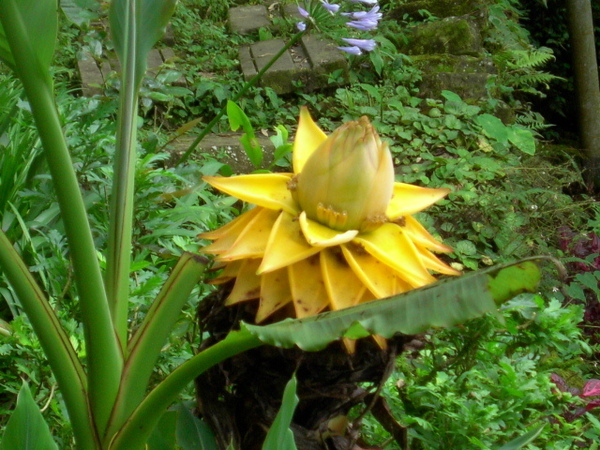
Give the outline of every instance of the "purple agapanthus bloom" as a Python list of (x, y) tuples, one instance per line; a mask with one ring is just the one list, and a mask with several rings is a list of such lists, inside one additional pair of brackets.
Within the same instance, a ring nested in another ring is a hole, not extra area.
[(301, 16), (308, 18), (309, 16), (309, 12), (305, 9), (299, 6), (298, 5), (298, 10)]
[(331, 4), (326, 0), (321, 0), (323, 7), (324, 7), (330, 12), (333, 14), (337, 13), (339, 11), (340, 7), (340, 5), (336, 4)]
[(360, 20), (366, 19), (371, 20), (380, 20), (382, 17), (382, 13), (379, 12), (379, 6), (375, 6), (369, 11), (362, 11), (347, 13), (340, 13), (343, 15), (350, 17), (351, 19)]
[(352, 46), (348, 47), (337, 47), (338, 49), (353, 55), (361, 55), (362, 53), (361, 49), (357, 46)]
[(297, 22), (296, 25), (297, 29), (302, 32), (306, 30), (306, 24), (303, 22)]
[(368, 20), (359, 20), (355, 21), (349, 21), (346, 25), (357, 29), (363, 31), (370, 31), (376, 29), (378, 24), (376, 21)]
[(379, 6), (374, 6), (371, 10), (367, 12), (363, 11), (344, 14), (354, 20), (349, 21), (346, 25), (364, 31), (369, 31), (377, 28), (378, 22), (382, 18), (382, 14), (378, 12), (379, 10)]
[(376, 46), (376, 44), (375, 40), (371, 39), (360, 39), (342, 38), (342, 40), (349, 44), (353, 46), (366, 51), (373, 51)]

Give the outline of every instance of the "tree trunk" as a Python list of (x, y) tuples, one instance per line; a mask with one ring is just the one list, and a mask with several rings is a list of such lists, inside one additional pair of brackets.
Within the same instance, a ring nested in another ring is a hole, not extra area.
[(584, 172), (589, 188), (597, 193), (600, 189), (600, 84), (598, 72), (598, 64), (596, 56), (591, 0), (567, 0), (568, 23), (573, 56), (573, 68), (577, 94), (580, 143), (585, 150), (587, 158)]

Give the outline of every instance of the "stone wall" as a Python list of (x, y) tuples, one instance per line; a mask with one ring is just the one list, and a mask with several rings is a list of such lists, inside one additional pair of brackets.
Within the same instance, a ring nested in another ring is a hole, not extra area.
[(432, 19), (418, 23), (407, 30), (407, 42), (400, 47), (400, 51), (411, 56), (416, 66), (423, 71), (423, 78), (420, 87), (422, 97), (437, 97), (442, 90), (449, 90), (455, 92), (465, 99), (477, 100), (487, 95), (486, 85), (490, 76), (496, 72), (493, 62), (486, 55), (483, 36), (487, 17), (486, 0), (464, 0), (410, 0), (388, 13), (388, 17), (403, 21), (407, 18), (422, 19), (420, 11), (426, 10), (432, 15)]

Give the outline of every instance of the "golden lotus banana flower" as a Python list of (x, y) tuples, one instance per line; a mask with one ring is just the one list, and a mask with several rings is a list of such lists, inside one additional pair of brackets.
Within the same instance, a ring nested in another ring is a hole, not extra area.
[(460, 274), (438, 259), (432, 252), (450, 252), (450, 248), (435, 240), (413, 216), (445, 196), (449, 189), (433, 189), (395, 182), (391, 155), (387, 145), (383, 143), (366, 117), (343, 125), (328, 137), (312, 119), (306, 108), (302, 108), (293, 150), (293, 173), (255, 174), (230, 177), (204, 177), (205, 182), (224, 192), (256, 206), (219, 229), (199, 236), (214, 241), (202, 251), (214, 255), (224, 269), (213, 282), (220, 283), (235, 280), (226, 304), (230, 305), (245, 301), (259, 300), (256, 322), (260, 323), (277, 311), (285, 307), (290, 316), (301, 318), (316, 314), (326, 309), (337, 310), (364, 302), (387, 297), (434, 282), (435, 278), (429, 271), (450, 275)]

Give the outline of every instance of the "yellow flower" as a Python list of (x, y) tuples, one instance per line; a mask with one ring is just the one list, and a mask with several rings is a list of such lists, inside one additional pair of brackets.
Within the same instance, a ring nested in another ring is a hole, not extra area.
[(287, 306), (290, 315), (300, 318), (316, 314), (326, 309), (337, 310), (375, 299), (384, 298), (432, 283), (435, 279), (430, 271), (451, 275), (460, 274), (438, 259), (432, 252), (450, 252), (450, 248), (435, 240), (412, 215), (422, 210), (448, 194), (449, 190), (424, 188), (402, 183), (394, 183), (392, 160), (387, 144), (382, 142), (367, 118), (345, 124), (327, 137), (312, 119), (306, 109), (302, 107), (293, 152), (293, 173), (257, 174), (229, 177), (204, 177), (205, 181), (217, 189), (256, 206), (221, 228), (200, 236), (213, 241), (203, 252), (214, 254), (223, 267), (222, 273), (212, 282), (219, 283), (235, 280), (232, 291), (226, 301), (227, 305), (252, 300), (259, 300), (256, 322), (261, 322), (280, 309)]

